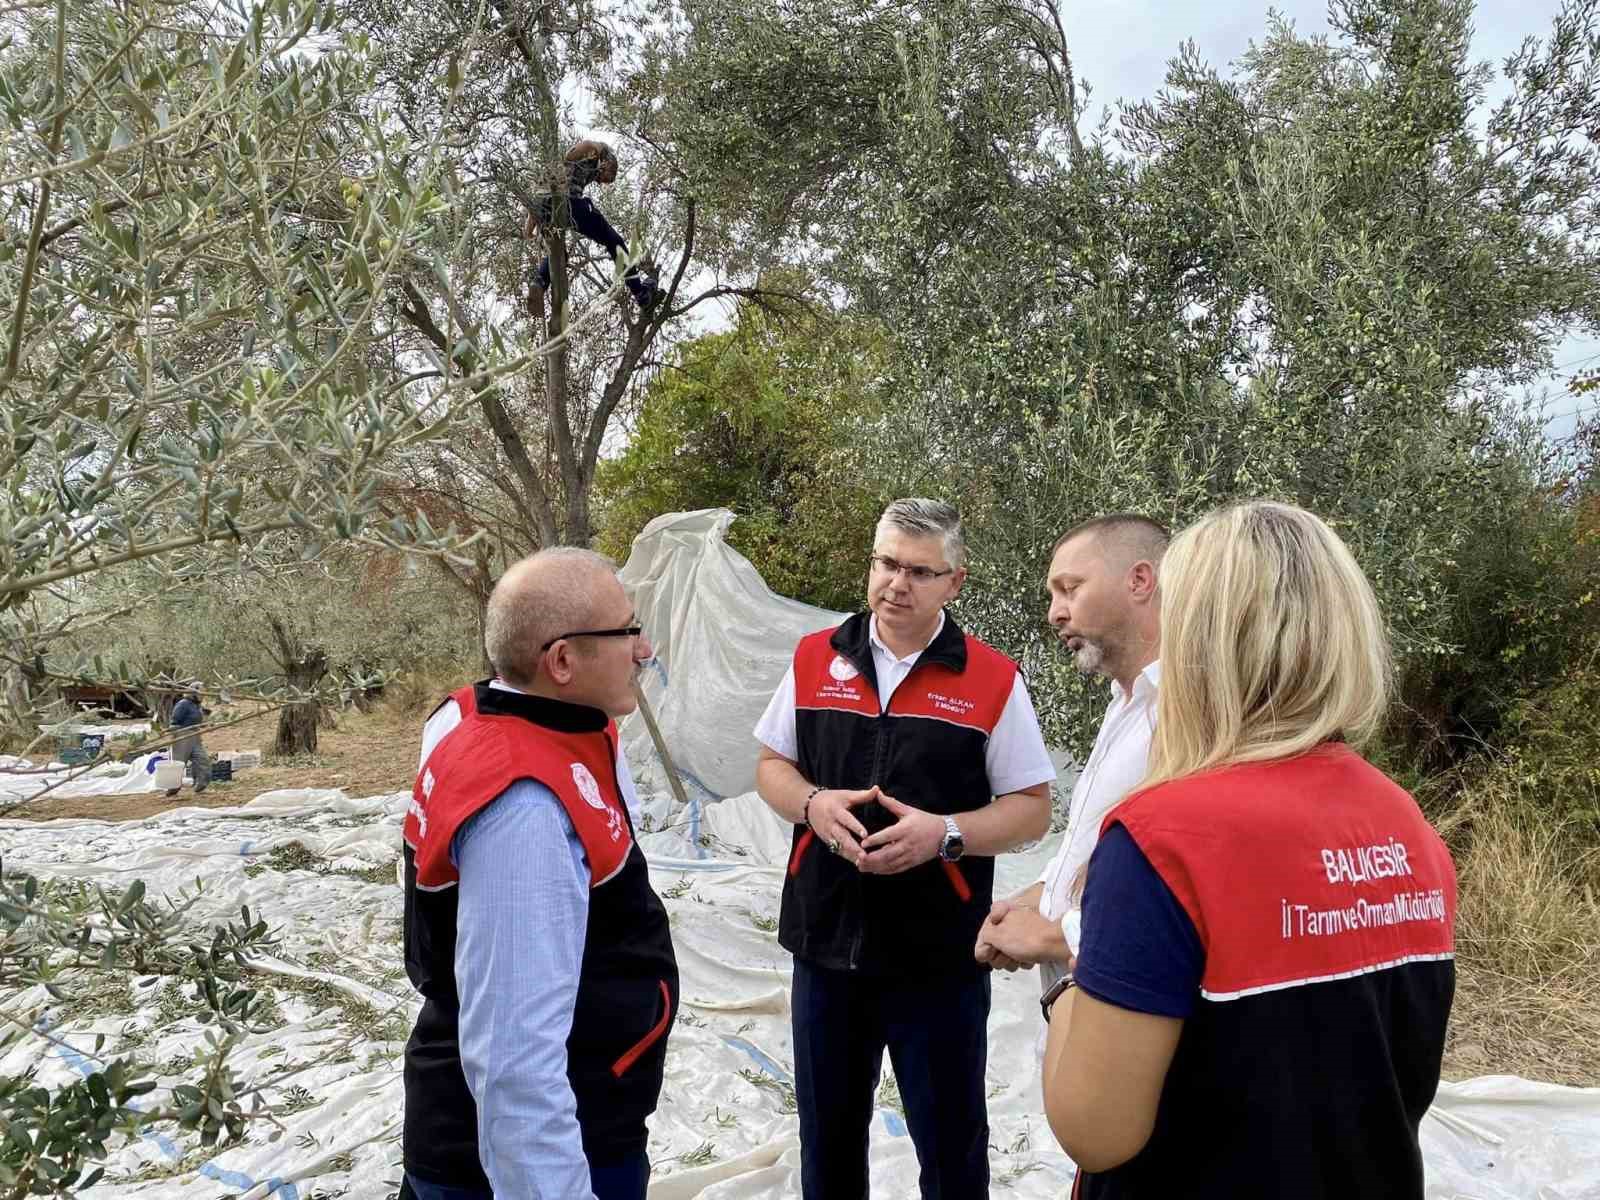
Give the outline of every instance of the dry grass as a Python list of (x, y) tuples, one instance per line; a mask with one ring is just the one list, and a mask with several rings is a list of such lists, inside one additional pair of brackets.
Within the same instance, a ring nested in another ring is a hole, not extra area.
[[(214, 783), (199, 796), (187, 785), (173, 798), (156, 791), (129, 795), (46, 798), (22, 806), (11, 816), (26, 819), (88, 818), (104, 820), (135, 820), (175, 807), (227, 807), (242, 804), (262, 793), (282, 788), (342, 788), (353, 797), (408, 791), (415, 777), (422, 719), (383, 703), (364, 715), (351, 709), (339, 716), (336, 727), (320, 729), (317, 755), (287, 761), (264, 758), (260, 766), (242, 771), (229, 783)], [(204, 743), (212, 755), (224, 750), (269, 749), (278, 719), (273, 712), (209, 734)]]
[(1590, 1086), (1600, 1082), (1600, 849), (1581, 850), (1567, 829), (1541, 819), (1536, 808), (1504, 776), (1491, 776), (1469, 789), (1442, 831), (1456, 848), (1460, 898), (1457, 925), (1458, 987), (1444, 1069), (1452, 1079), (1487, 1073), (1508, 1073), (1570, 1085)]
[(464, 669), (452, 662), (423, 662), (389, 680), (383, 696), (382, 708), (398, 716), (416, 719), (418, 723), (448, 695), (469, 679), (482, 677), (488, 671), (480, 664), (472, 669)]

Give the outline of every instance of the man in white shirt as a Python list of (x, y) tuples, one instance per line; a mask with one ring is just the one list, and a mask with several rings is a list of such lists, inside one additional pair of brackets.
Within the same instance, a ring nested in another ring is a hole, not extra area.
[(794, 956), (791, 1008), (801, 1149), (801, 1191), (806, 1200), (864, 1200), (868, 1195), (868, 1135), (884, 1053), (890, 1056), (920, 1174), (923, 1200), (978, 1200), (989, 1195), (986, 1064), (991, 974), (969, 956), (991, 906), (995, 856), (1042, 835), (1049, 825), (1052, 766), (1017, 664), (959, 627), (945, 609), (965, 581), (965, 553), (958, 510), (943, 501), (909, 497), (889, 504), (875, 533), (865, 611), (801, 640), (789, 671), (758, 726), (758, 792), (794, 830), (780, 913), (779, 940)]
[(1155, 717), (1160, 645), (1158, 572), (1170, 536), (1163, 526), (1137, 514), (1113, 514), (1092, 519), (1068, 531), (1056, 542), (1046, 583), (1051, 597), (1047, 618), (1080, 671), (1110, 678), (1113, 696), (1091, 753), (1075, 783), (1062, 842), (1038, 881), (1011, 899), (996, 901), (974, 947), (977, 961), (1008, 970), (1038, 964), (1046, 994), (1069, 972), (1077, 950), (1084, 873), (1106, 814), (1144, 779)]

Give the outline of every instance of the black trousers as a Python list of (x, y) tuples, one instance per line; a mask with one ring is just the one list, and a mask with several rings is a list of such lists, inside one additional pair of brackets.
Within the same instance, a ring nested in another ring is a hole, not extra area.
[(988, 1196), (989, 1173), (985, 1075), (991, 974), (985, 970), (960, 970), (948, 975), (893, 979), (825, 969), (795, 960), (792, 1009), (802, 1156), (802, 1189), (805, 1200), (864, 1200), (868, 1195), (868, 1139), (884, 1051), (888, 1050), (909, 1130), (918, 1157), (922, 1200), (979, 1200)]
[[(582, 236), (605, 248), (614, 260), (619, 253), (627, 254), (626, 242), (592, 201), (581, 192), (572, 192), (567, 197), (568, 216), (572, 227)], [(625, 272), (624, 281), (636, 301), (641, 304), (649, 303), (655, 291), (655, 281), (642, 277), (636, 267)], [(542, 197), (540, 208), (541, 222), (547, 224), (552, 220), (556, 196)], [(548, 256), (541, 261), (537, 271), (539, 288), (548, 289), (550, 284)]]

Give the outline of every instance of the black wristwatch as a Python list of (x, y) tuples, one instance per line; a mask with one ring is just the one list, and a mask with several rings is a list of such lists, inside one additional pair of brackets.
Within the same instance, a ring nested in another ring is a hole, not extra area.
[(1044, 1021), (1048, 1025), (1050, 1019), (1052, 1006), (1066, 991), (1075, 985), (1075, 980), (1070, 972), (1055, 981), (1043, 994), (1040, 998), (1041, 1009)]
[(963, 856), (965, 849), (964, 839), (960, 829), (953, 817), (945, 816), (945, 834), (938, 851), (939, 858), (947, 862), (956, 862)]

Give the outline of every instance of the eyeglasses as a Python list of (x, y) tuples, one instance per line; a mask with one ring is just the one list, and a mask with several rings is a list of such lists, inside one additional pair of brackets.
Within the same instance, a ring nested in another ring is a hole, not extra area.
[(611, 629), (576, 631), (565, 633), (544, 643), (541, 648), (541, 652), (548, 649), (558, 641), (584, 637), (622, 637), (637, 638), (643, 631), (643, 626), (636, 624)]
[(918, 585), (930, 583), (937, 579), (954, 573), (954, 568), (938, 570), (923, 566), (903, 564), (890, 557), (881, 555), (873, 555), (870, 560), (874, 568), (890, 576), (903, 571), (909, 581)]

